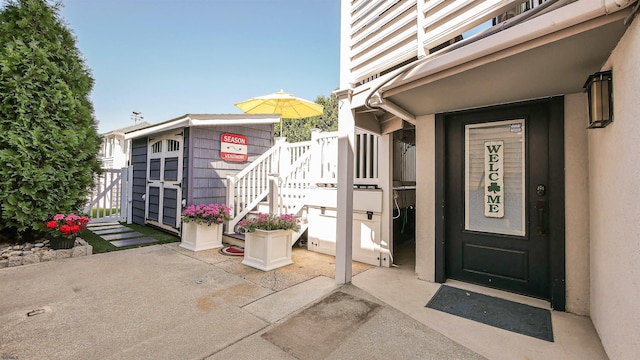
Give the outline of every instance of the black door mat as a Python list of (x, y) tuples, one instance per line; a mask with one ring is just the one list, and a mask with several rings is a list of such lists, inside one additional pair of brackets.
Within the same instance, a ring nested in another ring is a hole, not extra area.
[(551, 314), (549, 310), (535, 307), (460, 289), (443, 285), (426, 305), (427, 307), (495, 327), (552, 342), (554, 342), (551, 318)]

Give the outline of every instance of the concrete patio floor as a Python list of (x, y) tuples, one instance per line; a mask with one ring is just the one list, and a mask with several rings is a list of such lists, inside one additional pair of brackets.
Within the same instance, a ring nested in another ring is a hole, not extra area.
[[(0, 358), (5, 359), (105, 359), (338, 359), (353, 358), (386, 359), (391, 357), (407, 359), (607, 359), (589, 318), (556, 312), (552, 314), (555, 342), (551, 343), (487, 326), (423, 307), (440, 285), (417, 280), (414, 275), (411, 257), (396, 256), (397, 268), (375, 268), (355, 262), (353, 285), (337, 286), (332, 278), (335, 266), (333, 257), (294, 248), (292, 265), (269, 272), (263, 272), (240, 264), (242, 257), (223, 256), (214, 250), (193, 253), (173, 243), (11, 268), (0, 269)], [(343, 322), (314, 324), (314, 317), (299, 317), (314, 309), (322, 309), (325, 318), (339, 320), (346, 314), (363, 311), (359, 304), (370, 304), (367, 320), (352, 326)], [(351, 301), (340, 302), (332, 309), (322, 302), (337, 293)], [(499, 293), (491, 294), (532, 303), (531, 299)], [(546, 305), (534, 300), (534, 305)], [(312, 344), (313, 339), (325, 339)]]
[[(409, 247), (399, 249), (395, 257), (396, 266), (392, 268), (374, 268), (353, 278), (352, 284), (359, 288), (460, 344), (489, 359), (502, 359), (506, 360), (517, 359), (579, 359), (600, 360), (608, 359), (598, 335), (594, 328), (590, 318), (564, 312), (551, 311), (554, 337), (554, 343), (500, 329), (424, 307), (439, 288), (440, 284), (419, 280), (414, 273), (415, 262), (414, 249)], [(550, 302), (457, 281), (446, 281), (447, 285), (533, 306), (550, 309)]]

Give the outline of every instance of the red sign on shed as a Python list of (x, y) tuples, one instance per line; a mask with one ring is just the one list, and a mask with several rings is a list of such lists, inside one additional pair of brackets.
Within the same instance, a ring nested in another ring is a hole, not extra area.
[(227, 133), (223, 133), (221, 136), (221, 158), (226, 161), (239, 162), (245, 162), (248, 158), (247, 152), (248, 142), (247, 138), (244, 136), (235, 134)]

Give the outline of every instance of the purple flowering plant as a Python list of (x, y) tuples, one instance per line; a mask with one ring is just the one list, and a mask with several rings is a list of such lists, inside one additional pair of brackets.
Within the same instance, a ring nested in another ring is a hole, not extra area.
[(298, 218), (294, 215), (290, 214), (277, 215), (271, 214), (258, 213), (255, 217), (242, 219), (238, 224), (238, 231), (242, 233), (251, 232), (255, 231), (256, 229), (269, 231), (270, 230), (292, 230), (296, 231), (299, 230)]
[(184, 223), (194, 222), (198, 224), (204, 224), (208, 225), (215, 224), (220, 224), (230, 219), (230, 208), (224, 204), (200, 204), (196, 205), (189, 205), (182, 213), (182, 219)]

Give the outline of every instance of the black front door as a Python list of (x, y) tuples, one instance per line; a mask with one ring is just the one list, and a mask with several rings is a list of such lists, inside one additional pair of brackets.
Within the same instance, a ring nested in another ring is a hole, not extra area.
[[(551, 222), (551, 216), (564, 216), (563, 202), (549, 201), (564, 195), (562, 166), (559, 173), (552, 173), (558, 162), (550, 157), (563, 157), (562, 141), (554, 141), (563, 134), (555, 134), (557, 124), (550, 128), (554, 101), (548, 100), (448, 114), (440, 116), (444, 129), (444, 217), (444, 257), (446, 277), (546, 299), (552, 299), (552, 284), (558, 276), (552, 268), (551, 251), (558, 248), (551, 241), (559, 236), (564, 245), (563, 234), (550, 235), (558, 230)], [(564, 281), (564, 270), (560, 276)]]

